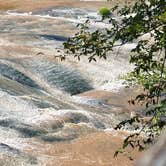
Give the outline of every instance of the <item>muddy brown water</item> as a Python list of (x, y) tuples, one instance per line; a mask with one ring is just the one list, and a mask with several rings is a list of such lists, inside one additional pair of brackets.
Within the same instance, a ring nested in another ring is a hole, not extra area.
[[(112, 129), (119, 121), (130, 116), (130, 112), (134, 110), (126, 104), (128, 99), (135, 93), (131, 90), (124, 90), (124, 88), (119, 80), (119, 76), (133, 69), (128, 63), (128, 53), (130, 49), (130, 45), (124, 48), (117, 58), (116, 51), (109, 55), (108, 61), (100, 60), (96, 63), (89, 64), (85, 56), (79, 62), (71, 56), (62, 63), (58, 57), (60, 49), (63, 54), (63, 43), (67, 37), (73, 35), (76, 31), (76, 24), (81, 20), (85, 20), (88, 16), (92, 21), (91, 27), (108, 26), (101, 22), (93, 23), (97, 15), (96, 9), (102, 5), (106, 5), (106, 2), (94, 2), (64, 1), (49, 1), (36, 2), (26, 1), (14, 1), (8, 2), (0, 1), (0, 8), (4, 8), (0, 18), (0, 165), (15, 166), (23, 165), (27, 166), (32, 165), (83, 166), (109, 166), (132, 165), (133, 162), (127, 160), (122, 156), (118, 159), (113, 159), (112, 155), (115, 150), (121, 143), (126, 133), (117, 132)], [(65, 13), (69, 13), (68, 17)]]

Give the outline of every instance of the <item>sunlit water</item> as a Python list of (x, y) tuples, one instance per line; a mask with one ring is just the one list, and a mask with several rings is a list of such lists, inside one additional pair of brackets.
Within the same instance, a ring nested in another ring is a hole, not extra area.
[(97, 89), (104, 89), (114, 91), (118, 91), (122, 86), (122, 81), (119, 80), (119, 76), (127, 72), (132, 68), (128, 63), (128, 51), (133, 45), (128, 45), (123, 48), (119, 56), (115, 54), (110, 54), (108, 61), (101, 60), (97, 63), (90, 63), (84, 58), (79, 62), (72, 57), (62, 62), (53, 57), (57, 55), (57, 48), (62, 49), (62, 44), (75, 30), (76, 23), (84, 22), (87, 18), (91, 20), (91, 27), (105, 27), (110, 26), (106, 23), (101, 22), (100, 18), (95, 11), (78, 9), (60, 8), (37, 11), (32, 13), (20, 13), (17, 11), (9, 11), (0, 18), (0, 45), (1, 49), (0, 68), (0, 156), (5, 156), (4, 165), (15, 165), (38, 165), (38, 158), (32, 156), (20, 151), (26, 146), (23, 142), (32, 138), (36, 138), (47, 143), (51, 142), (56, 143), (60, 142), (71, 141), (83, 135), (97, 131), (104, 131), (111, 128), (121, 120), (126, 115), (115, 115), (114, 113), (117, 108), (111, 105), (107, 105), (104, 101), (81, 97), (77, 95), (86, 91)]

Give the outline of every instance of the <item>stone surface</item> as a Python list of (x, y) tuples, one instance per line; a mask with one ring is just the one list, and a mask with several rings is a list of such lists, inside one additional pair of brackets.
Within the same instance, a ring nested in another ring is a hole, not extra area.
[(166, 166), (166, 131), (165, 131), (156, 144), (146, 152), (144, 153), (142, 157), (136, 164), (136, 166)]

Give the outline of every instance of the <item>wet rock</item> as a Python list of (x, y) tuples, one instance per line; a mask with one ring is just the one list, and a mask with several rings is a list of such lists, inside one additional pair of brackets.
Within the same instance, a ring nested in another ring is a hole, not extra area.
[(146, 152), (143, 156), (136, 164), (136, 166), (166, 166), (166, 130), (162, 136), (161, 136), (159, 140), (151, 149)]

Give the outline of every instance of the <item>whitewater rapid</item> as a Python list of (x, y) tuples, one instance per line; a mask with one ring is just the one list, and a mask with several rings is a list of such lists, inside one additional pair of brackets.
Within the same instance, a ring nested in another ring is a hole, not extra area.
[(17, 165), (37, 165), (40, 158), (32, 156), (23, 151), (27, 144), (26, 143), (36, 139), (40, 142), (49, 143), (57, 143), (75, 140), (81, 136), (100, 131), (107, 131), (112, 128), (122, 119), (129, 115), (115, 113), (123, 108), (109, 104), (104, 100), (81, 96), (79, 95), (87, 91), (102, 90), (113, 91), (118, 93), (120, 89), (123, 89), (123, 80), (120, 80), (120, 76), (126, 73), (132, 69), (128, 62), (128, 53), (130, 49), (134, 47), (134, 44), (125, 45), (119, 52), (119, 57), (115, 53), (110, 53), (107, 62), (101, 59), (96, 62), (89, 63), (85, 56), (79, 62), (73, 57), (68, 58), (63, 62), (56, 58), (59, 49), (63, 52), (63, 42), (76, 31), (76, 24), (84, 22), (87, 18), (91, 20), (91, 27), (109, 28), (109, 24), (101, 22), (97, 12), (88, 10), (71, 8), (53, 8), (50, 9), (27, 13), (21, 13), (18, 11), (9, 11), (0, 18), (0, 48), (1, 50), (0, 63), (0, 142), (1, 156), (6, 156), (6, 163), (10, 162), (8, 158)]

